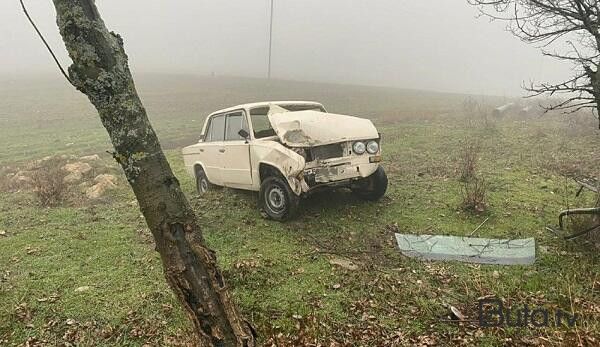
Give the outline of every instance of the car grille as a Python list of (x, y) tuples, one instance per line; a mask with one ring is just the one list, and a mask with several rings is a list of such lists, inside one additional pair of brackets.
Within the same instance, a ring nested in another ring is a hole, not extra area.
[(322, 160), (326, 159), (342, 157), (343, 155), (343, 148), (341, 143), (335, 143), (337, 144), (332, 144), (320, 146), (313, 147), (310, 151), (312, 160)]

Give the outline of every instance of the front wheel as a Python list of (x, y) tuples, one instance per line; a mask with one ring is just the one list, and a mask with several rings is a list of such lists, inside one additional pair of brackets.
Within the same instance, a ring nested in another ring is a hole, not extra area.
[(353, 193), (362, 199), (370, 201), (376, 201), (382, 198), (387, 189), (388, 179), (386, 173), (382, 166), (379, 166), (375, 172), (369, 176), (361, 180), (360, 185), (357, 187), (352, 189)]
[(279, 221), (285, 221), (294, 217), (298, 213), (300, 198), (292, 191), (287, 182), (286, 182), (281, 178), (276, 176), (272, 176), (267, 178), (261, 183), (259, 195), (260, 195), (260, 202), (264, 211), (265, 211), (269, 218)]
[(196, 186), (198, 194), (201, 196), (205, 194), (210, 190), (214, 190), (215, 186), (209, 181), (203, 169), (199, 169), (196, 173)]

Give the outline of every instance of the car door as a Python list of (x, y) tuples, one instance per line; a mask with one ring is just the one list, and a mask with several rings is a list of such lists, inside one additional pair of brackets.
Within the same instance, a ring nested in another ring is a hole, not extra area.
[(252, 184), (252, 177), (250, 161), (249, 148), (250, 144), (237, 133), (242, 129), (249, 133), (248, 123), (245, 112), (241, 110), (226, 114), (225, 139), (223, 146), (224, 151), (221, 174), (224, 185), (239, 188), (249, 188)]
[(221, 173), (224, 151), (223, 147), (225, 134), (225, 114), (212, 116), (207, 127), (204, 143), (199, 148), (200, 154), (206, 175), (209, 181), (214, 184), (223, 185), (223, 181)]

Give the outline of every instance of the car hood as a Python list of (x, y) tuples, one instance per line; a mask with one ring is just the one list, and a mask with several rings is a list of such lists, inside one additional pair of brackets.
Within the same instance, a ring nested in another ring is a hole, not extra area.
[(268, 117), (271, 124), (276, 133), (283, 143), (291, 147), (304, 147), (324, 145), (328, 144), (354, 140), (361, 140), (374, 139), (380, 137), (377, 131), (371, 120), (351, 116), (320, 112), (311, 110), (290, 112), (280, 107), (272, 105)]

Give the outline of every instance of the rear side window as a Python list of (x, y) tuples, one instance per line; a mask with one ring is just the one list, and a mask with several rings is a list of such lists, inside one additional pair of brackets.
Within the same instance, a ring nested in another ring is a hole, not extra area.
[(242, 129), (246, 130), (248, 133), (248, 128), (246, 120), (242, 111), (227, 115), (226, 133), (225, 138), (226, 141), (239, 140), (245, 140), (241, 136), (237, 133)]
[(209, 142), (210, 141), (223, 141), (225, 132), (225, 115), (217, 116), (211, 118), (205, 141)]

